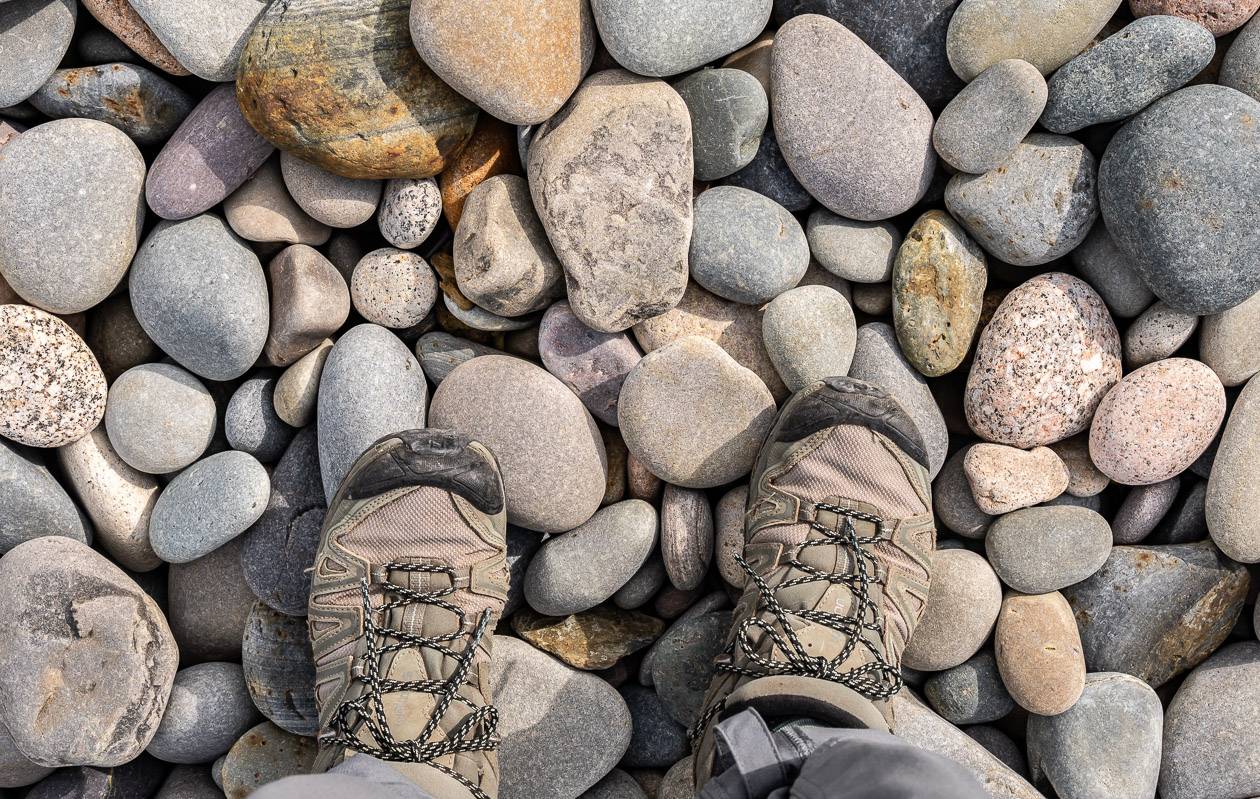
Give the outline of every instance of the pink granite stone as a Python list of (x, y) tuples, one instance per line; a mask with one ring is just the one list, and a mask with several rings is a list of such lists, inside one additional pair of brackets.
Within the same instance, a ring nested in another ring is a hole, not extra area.
[(1260, 0), (1130, 0), (1129, 4), (1134, 16), (1171, 15), (1182, 17), (1193, 21), (1205, 27), (1217, 37), (1241, 27), (1252, 17), (1260, 6)]

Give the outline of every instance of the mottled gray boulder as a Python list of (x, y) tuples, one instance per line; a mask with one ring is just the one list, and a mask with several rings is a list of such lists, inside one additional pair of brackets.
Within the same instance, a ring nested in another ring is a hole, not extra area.
[(320, 462), (326, 501), (331, 499), (342, 479), (357, 458), (378, 439), (386, 435), (425, 426), (425, 411), (428, 389), (419, 365), (406, 346), (392, 333), (378, 325), (361, 324), (344, 333), (331, 350), (321, 375), (317, 408)]
[(1004, 59), (1019, 58), (1032, 64), (1047, 76), (1087, 47), (1096, 34), (1105, 26), (1123, 0), (963, 0), (950, 19), (947, 42), (948, 58), (955, 72), (965, 81), (970, 81), (990, 66)]
[(208, 81), (231, 81), (235, 78), (240, 52), (257, 18), (267, 6), (263, 0), (134, 0), (131, 5), (160, 41), (185, 69)]
[(214, 398), (196, 377), (177, 366), (160, 363), (138, 365), (119, 376), (110, 389), (103, 422), (113, 448), (126, 463), (141, 472), (163, 474), (180, 470), (197, 460), (210, 444), (217, 426), (217, 412)]
[(194, 101), (187, 93), (155, 72), (142, 66), (125, 63), (104, 63), (97, 66), (88, 66), (58, 70), (28, 101), (42, 113), (54, 119), (72, 117), (91, 119), (106, 123), (122, 131), (139, 144), (151, 145), (164, 143), (193, 108)]
[(589, 328), (578, 319), (567, 302), (556, 302), (543, 316), (538, 331), (539, 353), (545, 368), (568, 386), (579, 398), (591, 413), (605, 423), (616, 426), (618, 400), (624, 379), (643, 356), (628, 333), (605, 333)]
[(265, 510), (270, 492), (270, 483), (267, 471), (252, 455), (235, 450), (228, 450), (205, 458), (179, 473), (164, 489), (154, 506), (149, 525), (150, 542), (157, 556), (169, 563), (186, 563), (202, 557), (248, 529)]
[(932, 675), (923, 686), (924, 696), (933, 708), (950, 723), (959, 725), (985, 723), (999, 720), (1015, 709), (1016, 705), (1004, 686), (992, 651), (984, 650), (958, 666)]
[(950, 212), (991, 254), (1008, 263), (1020, 266), (1036, 266), (1066, 255), (1085, 239), (1098, 214), (1098, 202), (1095, 195), (1097, 168), (1095, 158), (1085, 146), (1071, 138), (1050, 134), (1032, 133), (999, 168), (980, 175), (955, 175), (945, 189), (945, 203)]
[[(1260, 212), (1260, 195), (1252, 190), (1260, 179), (1260, 131), (1247, 120), (1260, 119), (1260, 102), (1225, 86), (1200, 85), (1184, 88), (1156, 102), (1118, 132), (1108, 146), (1099, 170), (1099, 200), (1108, 231), (1122, 251), (1126, 253), (1154, 293), (1175, 309), (1199, 315), (1221, 312), (1242, 302), (1260, 289), (1260, 254), (1252, 244), (1253, 221)], [(1214, 209), (1211, 218), (1203, 220), (1204, 208)]]
[(269, 328), (268, 291), (263, 269), (255, 253), (216, 216), (204, 215), (184, 221), (160, 223), (147, 237), (132, 262), (128, 285), (135, 315), (147, 334), (161, 349), (191, 371), (209, 380), (231, 380), (247, 372), (263, 351)]
[(1116, 546), (1101, 569), (1089, 579), (1063, 590), (1076, 615), (1089, 671), (1118, 671), (1136, 676), (1156, 688), (1199, 663), (1221, 644), (1240, 616), (1250, 581), (1246, 568), (1224, 557), (1210, 542), (1164, 546)]
[(692, 225), (692, 185), (693, 171), (690, 116), (681, 98), (666, 84), (611, 69), (587, 78), (562, 112), (538, 129), (527, 154), (531, 193), (540, 218), (567, 276), (569, 300), (579, 319), (596, 330), (614, 333), (668, 310), (679, 301), (687, 283), (687, 247)]
[(755, 77), (740, 69), (703, 69), (679, 81), (674, 87), (687, 105), (692, 123), (695, 176), (698, 181), (712, 181), (727, 177), (748, 165), (756, 155), (769, 119), (769, 104), (766, 91)]
[(995, 571), (1005, 584), (1023, 593), (1038, 594), (1051, 592), (1079, 582), (1098, 571), (1111, 553), (1112, 530), (1103, 516), (1087, 507), (1025, 507), (1001, 516), (990, 526), (985, 541), (986, 554)]
[(809, 246), (803, 229), (788, 210), (760, 194), (733, 186), (721, 186), (704, 191), (695, 201), (694, 224), (689, 253), (689, 266), (692, 278), (704, 288), (725, 299), (752, 305), (761, 305), (796, 285), (804, 275), (809, 265)]
[[(64, 119), (33, 127), (5, 147), (0, 166), (0, 183), (7, 187), (0, 195), (0, 274), (15, 292), (32, 304), (57, 314), (77, 313), (100, 303), (118, 286), (135, 254), (144, 218), (143, 188), (145, 176), (145, 160), (128, 137), (106, 123), (85, 119)], [(0, 15), (14, 4), (0, 5)]]
[(306, 619), (279, 613), (259, 601), (251, 611), (245, 625), (242, 643), (243, 676), (250, 696), (256, 708), (280, 728), (298, 735), (313, 736), (318, 730), (318, 713), (315, 702), (315, 670)]
[(913, 89), (855, 34), (828, 17), (805, 15), (791, 19), (777, 32), (772, 55), (772, 114), (779, 147), (797, 179), (821, 203), (840, 216), (866, 221), (888, 218), (909, 209), (926, 193), (936, 160), (930, 142), (932, 114)]
[(1257, 762), (1260, 744), (1260, 644), (1251, 641), (1231, 645), (1220, 650), (1188, 676), (1170, 703), (1165, 718), (1163, 753), (1159, 784), (1162, 799), (1204, 799), (1221, 796), (1252, 796), (1260, 794), (1260, 766)]
[(1070, 133), (1088, 126), (1127, 118), (1167, 94), (1181, 87), (1205, 68), (1215, 53), (1215, 37), (1202, 26), (1182, 17), (1160, 15), (1140, 18), (1067, 63), (1056, 72), (1049, 82), (1049, 98), (1040, 123), (1049, 130), (1058, 133)]
[(943, 160), (959, 171), (980, 174), (996, 168), (1009, 158), (1036, 123), (1046, 104), (1047, 83), (1035, 66), (1018, 59), (1007, 59), (994, 64), (969, 83), (942, 111), (932, 132), (934, 147)]
[(683, 0), (679, 2), (667, 2), (663, 0), (592, 0), (591, 8), (601, 39), (614, 59), (627, 69), (638, 74), (659, 77), (674, 75), (691, 70), (733, 52), (752, 41), (765, 27), (770, 18), (773, 0)]
[(158, 728), (146, 751), (161, 760), (171, 763), (207, 763), (226, 753), (240, 736), (259, 720), (259, 714), (252, 703), (241, 666), (235, 663), (209, 662), (188, 667), (177, 672), (166, 709)]
[(75, 29), (78, 5), (74, 0), (8, 0), (0, 5), (0, 109), (16, 105), (34, 94), (54, 72), (68, 49)]
[(688, 730), (672, 718), (656, 692), (650, 688), (629, 684), (621, 687), (620, 692), (628, 707), (632, 718), (633, 732), (630, 744), (622, 765), (633, 768), (668, 768), (690, 753)]
[(826, 286), (797, 286), (783, 293), (765, 307), (762, 318), (765, 349), (788, 390), (797, 391), (818, 380), (828, 377), (848, 375), (856, 344), (857, 330), (852, 308), (842, 294)]
[(1152, 688), (1142, 681), (1127, 674), (1104, 672), (1087, 674), (1083, 694), (1073, 707), (1056, 716), (1029, 715), (1027, 731), (1027, 743), (1033, 782), (1050, 782), (1060, 799), (1082, 799), (1104, 796), (1120, 799), (1152, 799), (1159, 776), (1164, 714), (1160, 700)]
[(0, 439), (0, 553), (4, 553), (29, 540), (50, 535), (63, 536), (86, 544), (90, 536), (91, 528), (74, 502), (34, 452), (4, 439)]
[(159, 606), (117, 567), (82, 543), (51, 535), (19, 545), (0, 559), (0, 601), (7, 610), (0, 618), (0, 650), (8, 654), (0, 688), (0, 721), (25, 757), (43, 766), (93, 765), (114, 766), (135, 759), (154, 735), (167, 702), (179, 658), (173, 638)]

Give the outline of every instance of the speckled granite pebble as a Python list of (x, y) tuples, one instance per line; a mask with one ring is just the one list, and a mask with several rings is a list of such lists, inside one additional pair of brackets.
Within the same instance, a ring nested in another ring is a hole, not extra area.
[(769, 119), (769, 105), (766, 91), (755, 77), (742, 69), (703, 69), (679, 81), (674, 87), (686, 104), (692, 120), (695, 176), (699, 181), (712, 181), (727, 177), (748, 165), (756, 155)]
[(972, 429), (983, 438), (1022, 448), (1055, 442), (1086, 429), (1099, 402), (1121, 376), (1121, 340), (1101, 298), (1083, 281), (1062, 273), (1049, 273), (1025, 282), (1008, 294), (980, 335), (964, 398), (967, 420)]
[(622, 385), (626, 377), (642, 357), (629, 333), (602, 333), (585, 326), (576, 316), (567, 302), (561, 301), (551, 306), (543, 316), (539, 329), (539, 349), (543, 365), (574, 392), (592, 414), (607, 424), (617, 425), (617, 407)]
[(1159, 300), (1133, 321), (1124, 336), (1124, 355), (1126, 368), (1135, 369), (1171, 356), (1187, 342), (1198, 328), (1200, 317), (1176, 311)]
[(1054, 451), (1046, 447), (1039, 447), (1026, 451), (1000, 444), (980, 443), (968, 448), (964, 460), (964, 472), (971, 486), (977, 507), (985, 514), (998, 515), (1052, 500), (1067, 489), (1069, 478), (1068, 468)]
[(246, 622), (242, 645), (242, 659), (245, 681), (251, 698), (259, 710), (280, 728), (298, 735), (314, 735), (318, 729), (318, 714), (315, 702), (315, 671), (306, 619), (279, 613), (260, 601), (255, 605)]
[(766, 303), (796, 285), (804, 275), (809, 265), (810, 253), (804, 230), (789, 211), (768, 198), (753, 191), (732, 186), (720, 186), (705, 191), (695, 200), (694, 223), (688, 261), (692, 278), (709, 291), (728, 300), (753, 305)]
[(903, 665), (929, 671), (939, 671), (960, 665), (977, 653), (988, 638), (1002, 603), (1002, 588), (993, 570), (982, 556), (964, 549), (936, 550), (933, 559), (932, 588), (924, 615), (904, 652)]
[(381, 234), (392, 245), (401, 249), (413, 249), (425, 242), (434, 230), (441, 215), (442, 208), (440, 191), (434, 178), (410, 179), (392, 179), (385, 184), (377, 216), (377, 221)]
[(1047, 94), (1046, 82), (1037, 68), (1025, 61), (1015, 58), (1000, 61), (986, 69), (958, 93), (942, 111), (934, 127), (932, 137), (934, 148), (944, 161), (959, 171), (980, 174), (996, 168), (1009, 158), (1036, 123), (1046, 104)]
[(1105, 26), (1123, 0), (984, 0), (963, 0), (951, 17), (947, 41), (948, 58), (955, 72), (965, 81), (970, 81), (990, 66), (1004, 59), (1019, 58), (1032, 63), (1044, 75), (1049, 74), (1087, 47), (1096, 34)]
[(602, 40), (611, 55), (619, 64), (638, 74), (661, 77), (687, 72), (728, 54), (751, 42), (765, 27), (770, 18), (773, 0), (685, 0), (681, 2), (666, 2), (662, 0), (592, 0), (591, 7)]
[(788, 390), (797, 391), (818, 380), (828, 377), (847, 375), (854, 356), (857, 332), (852, 308), (842, 294), (826, 286), (815, 285), (793, 288), (779, 295), (763, 309), (762, 328), (766, 351)]
[(902, 243), (902, 236), (895, 226), (887, 222), (860, 222), (840, 217), (823, 207), (810, 214), (806, 229), (812, 256), (828, 271), (844, 279), (860, 283), (882, 283), (891, 279), (896, 256)]
[(364, 256), (355, 267), (350, 284), (350, 294), (355, 309), (366, 320), (387, 328), (404, 329), (418, 325), (431, 311), (437, 299), (438, 283), (433, 271), (423, 257), (411, 252), (387, 247), (371, 251)]
[(1036, 595), (1027, 595), (1011, 592), (1004, 597), (995, 632), (995, 654), (1003, 681), (1014, 700), (1022, 707), (1035, 714), (1052, 716), (1066, 711), (1076, 703), (1084, 689), (1086, 668), (1081, 641), (1071, 607), (1058, 591)]
[(1112, 530), (1102, 515), (1088, 508), (1068, 506), (1044, 506), (1018, 510), (996, 519), (989, 529), (985, 541), (985, 550), (990, 563), (1004, 584), (1020, 592), (1032, 594), (1048, 593), (1078, 583), (1098, 571), (1107, 559), (1112, 547)]
[(1258, 0), (1129, 0), (1129, 7), (1133, 14), (1140, 17), (1151, 15), (1174, 15), (1186, 18), (1206, 27), (1215, 36), (1220, 36), (1242, 26), (1260, 7)]

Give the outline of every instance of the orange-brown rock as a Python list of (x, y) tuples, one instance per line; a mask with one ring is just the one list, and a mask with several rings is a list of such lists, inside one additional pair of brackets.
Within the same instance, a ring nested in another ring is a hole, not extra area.
[(457, 228), (467, 196), (483, 181), (500, 174), (522, 174), (515, 128), (489, 115), (482, 115), (468, 143), (439, 176), (439, 182), (444, 215), (453, 230)]
[(512, 616), (512, 628), (525, 640), (576, 668), (586, 670), (609, 669), (623, 658), (649, 645), (659, 637), (665, 628), (664, 621), (640, 612), (602, 606), (566, 617), (546, 617), (526, 607)]
[(161, 42), (127, 0), (82, 0), (83, 6), (105, 27), (136, 53), (158, 68), (172, 75), (183, 76), (191, 74)]
[(440, 173), (467, 142), (475, 126), (478, 109), (442, 81), (420, 60), (408, 33), (409, 0), (361, 0), (353, 4), (337, 0), (290, 0), (272, 4), (259, 19), (242, 53), (237, 78), (237, 95), (244, 115), (253, 127), (277, 146), (337, 174), (354, 178), (429, 177)]

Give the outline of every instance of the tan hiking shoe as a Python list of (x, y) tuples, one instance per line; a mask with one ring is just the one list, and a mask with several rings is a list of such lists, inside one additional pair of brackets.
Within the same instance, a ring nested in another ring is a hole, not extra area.
[(765, 441), (751, 477), (745, 525), (745, 549), (740, 562), (748, 577), (724, 651), (715, 661), (715, 674), (694, 732), (697, 742), (695, 765), (697, 790), (709, 779), (714, 768), (716, 723), (722, 718), (752, 706), (767, 720), (809, 718), (837, 726), (890, 730), (892, 722), (888, 701), (901, 687), (900, 656), (925, 608), (935, 534), (926, 453), (914, 424), (896, 402), (880, 388), (853, 378), (830, 378), (803, 389), (786, 403)]
[(492, 703), (489, 670), (493, 630), (505, 602), (508, 584), (505, 505), (501, 478), (493, 455), (483, 445), (451, 431), (417, 430), (387, 436), (357, 459), (331, 502), (316, 555), (308, 618), (316, 669), (316, 697), (320, 715), (320, 751), (315, 769), (323, 770), (359, 752), (387, 761), (436, 799), (485, 799), (498, 793), (497, 712)]

